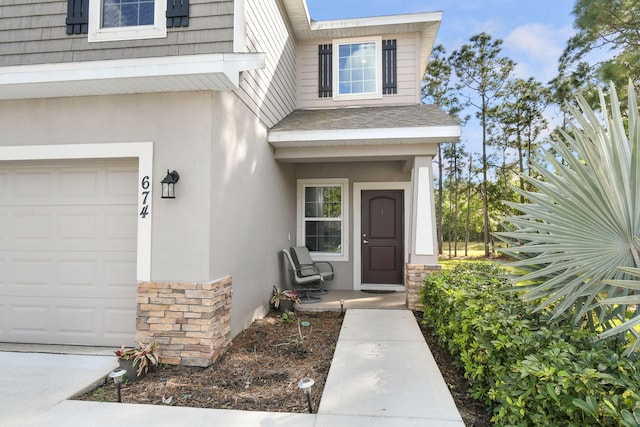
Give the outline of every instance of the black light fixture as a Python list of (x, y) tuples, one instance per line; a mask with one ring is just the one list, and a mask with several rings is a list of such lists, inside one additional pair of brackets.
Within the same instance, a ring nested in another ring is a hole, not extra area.
[(123, 380), (123, 376), (126, 374), (126, 370), (121, 368), (120, 369), (112, 371), (108, 376), (113, 379), (116, 387), (117, 395), (117, 402), (121, 404), (121, 385)]
[(313, 413), (312, 403), (311, 396), (311, 388), (314, 384), (315, 383), (313, 379), (307, 377), (303, 379), (298, 382), (298, 386), (304, 393), (306, 397), (308, 405), (309, 413)]
[(179, 180), (179, 174), (175, 170), (170, 172), (171, 171), (167, 170), (167, 174), (161, 182), (162, 186), (162, 199), (175, 199), (175, 190), (174, 186)]

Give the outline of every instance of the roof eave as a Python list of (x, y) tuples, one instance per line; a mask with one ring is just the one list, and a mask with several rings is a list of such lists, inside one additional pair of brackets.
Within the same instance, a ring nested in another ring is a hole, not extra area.
[(291, 131), (273, 131), (269, 133), (268, 140), (274, 147), (300, 147), (353, 145), (353, 141), (358, 141), (358, 145), (367, 144), (371, 145), (380, 144), (388, 144), (391, 140), (396, 144), (406, 144), (432, 142), (433, 143), (457, 141), (461, 135), (461, 129), (459, 125), (453, 126), (433, 126), (393, 128), (344, 129)]
[(145, 58), (140, 58), (12, 66), (0, 67), (0, 100), (44, 98), (80, 96), (207, 90), (232, 90), (238, 88), (240, 71), (264, 68), (266, 56), (262, 53), (232, 53), (224, 54), (191, 55)]

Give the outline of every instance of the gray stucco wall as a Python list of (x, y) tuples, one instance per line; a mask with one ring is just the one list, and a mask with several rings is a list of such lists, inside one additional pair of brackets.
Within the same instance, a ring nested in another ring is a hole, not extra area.
[(361, 266), (354, 266), (354, 245), (361, 243), (352, 241), (354, 224), (353, 215), (354, 194), (353, 187), (354, 182), (407, 182), (411, 180), (410, 171), (404, 171), (405, 162), (386, 161), (388, 162), (358, 162), (336, 163), (311, 163), (297, 164), (295, 172), (296, 179), (327, 178), (349, 178), (349, 210), (350, 214), (348, 235), (349, 243), (349, 261), (333, 262), (332, 264), (336, 273), (335, 278), (332, 282), (327, 282), (327, 289), (339, 289), (350, 290), (354, 289), (353, 276), (353, 269)]
[[(279, 263), (279, 250), (288, 245), (288, 233), (295, 239), (295, 181), (292, 165), (280, 164), (273, 159), (272, 149), (266, 141), (266, 128), (232, 92), (193, 92), (183, 93), (70, 98), (0, 102), (0, 128), (4, 129), (0, 145), (32, 145), (142, 142), (154, 142), (151, 268), (151, 281), (203, 282), (213, 280), (229, 275), (233, 277), (232, 318), (232, 335), (237, 334), (255, 318), (265, 313), (272, 285), (282, 282), (284, 274)], [(180, 174), (175, 200), (160, 199), (160, 182), (168, 168), (177, 170)]]
[(279, 286), (286, 274), (281, 267), (281, 257), (279, 250), (289, 245), (288, 236), (295, 240), (295, 181), (292, 165), (278, 163), (274, 160), (271, 146), (267, 142), (267, 129), (236, 96), (227, 92), (216, 92), (214, 98), (214, 110), (218, 112), (212, 126), (211, 182), (211, 234), (210, 238), (212, 277), (232, 273), (233, 279), (232, 335), (248, 327), (254, 318), (265, 314), (273, 285)]
[[(209, 281), (208, 233), (209, 199), (208, 195), (210, 184), (208, 164), (210, 156), (211, 98), (209, 92), (195, 92), (186, 94), (163, 94), (69, 98), (0, 102), (0, 124), (4, 133), (1, 145), (33, 145), (144, 142), (154, 142), (154, 164), (152, 181), (154, 185), (152, 212), (152, 249), (151, 280)], [(177, 200), (161, 200), (159, 181), (165, 176), (167, 167), (180, 171), (181, 179), (176, 188)], [(189, 245), (176, 251), (181, 241), (188, 241)]]

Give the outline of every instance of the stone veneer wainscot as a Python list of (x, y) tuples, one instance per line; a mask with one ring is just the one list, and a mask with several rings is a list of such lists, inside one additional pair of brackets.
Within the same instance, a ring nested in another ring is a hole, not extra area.
[(211, 365), (227, 348), (231, 340), (230, 323), (232, 278), (228, 276), (221, 279), (207, 283), (143, 282), (138, 284), (137, 315), (137, 339), (144, 343), (157, 341), (161, 362), (173, 365), (195, 366), (206, 367)]
[(419, 299), (419, 294), (424, 282), (426, 275), (429, 274), (441, 271), (441, 265), (406, 264), (406, 275), (405, 279), (406, 299), (406, 305), (409, 310), (423, 311), (423, 306)]

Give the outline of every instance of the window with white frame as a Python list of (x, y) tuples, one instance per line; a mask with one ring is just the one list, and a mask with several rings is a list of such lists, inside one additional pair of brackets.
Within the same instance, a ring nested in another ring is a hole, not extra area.
[(333, 62), (334, 66), (333, 74), (337, 79), (335, 87), (337, 90), (333, 97), (342, 98), (373, 98), (382, 96), (382, 68), (380, 64), (381, 52), (381, 37), (354, 40), (335, 40), (333, 52), (334, 58)]
[(167, 0), (94, 0), (89, 2), (89, 21), (88, 42), (95, 42), (166, 37), (166, 20), (165, 15), (167, 8)]
[(315, 260), (348, 260), (347, 239), (348, 210), (347, 206), (348, 194), (348, 179), (325, 179), (323, 180), (298, 180), (298, 245), (306, 246)]

